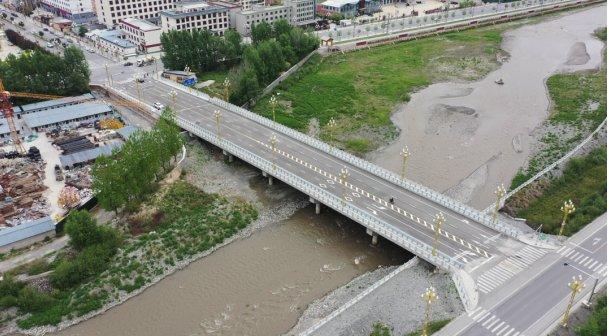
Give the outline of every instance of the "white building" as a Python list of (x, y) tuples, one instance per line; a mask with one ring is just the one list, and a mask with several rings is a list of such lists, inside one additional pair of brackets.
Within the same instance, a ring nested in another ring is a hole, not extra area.
[(162, 10), (163, 11), (174, 9), (177, 0), (94, 0), (98, 18), (98, 22), (109, 28), (116, 26), (123, 20), (127, 18), (138, 18), (142, 19), (157, 18)]
[(230, 8), (214, 3), (196, 0), (178, 2), (174, 10), (164, 11), (160, 13), (162, 31), (166, 32), (170, 30), (184, 30), (207, 29), (219, 35), (223, 35), (226, 30), (230, 28)]
[(235, 28), (242, 36), (249, 36), (251, 32), (251, 26), (262, 22), (266, 22), (272, 25), (276, 20), (284, 19), (290, 22), (291, 16), (291, 6), (279, 5), (277, 6), (253, 6), (251, 10), (246, 10), (236, 14)]
[(152, 52), (159, 52), (162, 48), (160, 38), (162, 32), (161, 27), (155, 25), (145, 20), (136, 18), (128, 18), (121, 20), (119, 27), (123, 34), (123, 38), (136, 46), (138, 52), (143, 52), (147, 53)]
[(120, 30), (96, 30), (86, 34), (93, 40), (93, 41), (97, 47), (105, 53), (109, 53), (115, 57), (127, 57), (136, 55), (136, 45), (124, 39)]
[(93, 8), (93, 4), (91, 0), (40, 0), (40, 4), (44, 9), (57, 15), (68, 19), (79, 24), (93, 21), (95, 17), (95, 12)]
[(302, 25), (311, 24), (315, 22), (316, 0), (284, 0), (284, 4), (291, 7), (291, 20), (288, 21), (294, 25)]

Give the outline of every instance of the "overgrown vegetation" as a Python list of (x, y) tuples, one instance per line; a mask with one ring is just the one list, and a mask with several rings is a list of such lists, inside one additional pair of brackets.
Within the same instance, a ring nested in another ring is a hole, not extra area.
[(119, 149), (114, 150), (111, 156), (104, 156), (97, 158), (92, 170), (93, 180), (93, 188), (97, 196), (98, 201), (101, 207), (107, 210), (117, 211), (124, 206), (134, 209), (152, 193), (157, 189), (156, 183), (164, 174), (170, 166), (170, 159), (178, 153), (182, 145), (182, 139), (179, 134), (179, 128), (175, 123), (172, 111), (166, 108), (152, 130), (148, 131), (140, 130), (131, 135), (124, 145)]
[(562, 215), (560, 208), (565, 200), (571, 199), (576, 207), (576, 211), (569, 217), (562, 234), (569, 236), (573, 234), (606, 211), (607, 183), (607, 157), (606, 146), (593, 151), (585, 157), (571, 159), (564, 171), (562, 176), (551, 181), (549, 186), (544, 190), (542, 195), (537, 198), (525, 209), (519, 211), (518, 216), (527, 219), (527, 223), (535, 228), (543, 224), (542, 231), (547, 233), (558, 234), (562, 220)]
[(576, 327), (574, 332), (579, 336), (603, 336), (607, 335), (607, 297), (608, 296), (604, 295), (598, 299), (593, 311), (585, 323)]
[[(441, 329), (449, 323), (450, 323), (452, 319), (446, 319), (442, 320), (439, 320), (431, 321), (428, 326), (428, 334), (431, 335)], [(407, 334), (406, 336), (418, 336), (422, 334), (421, 330), (417, 330)]]
[(7, 40), (23, 50), (28, 50), (39, 51), (43, 53), (51, 54), (42, 48), (35, 42), (28, 39), (19, 33), (11, 29), (6, 29), (5, 33)]
[[(323, 58), (315, 54), (302, 68), (279, 85), (273, 94), (278, 94), (277, 121), (287, 126), (306, 132), (311, 128), (312, 120), (318, 121), (320, 126), (318, 137), (357, 154), (361, 154), (376, 149), (398, 134), (389, 117), (396, 104), (410, 100), (409, 93), (435, 82), (449, 80), (472, 80), (480, 78), (498, 66), (496, 59), (504, 26), (472, 30), (433, 37), (343, 54), (336, 54)], [(271, 117), (270, 96), (258, 101), (254, 109), (257, 113)], [(335, 127), (327, 124), (332, 118), (336, 121)]]
[[(10, 53), (0, 64), (0, 76), (7, 91), (28, 92), (66, 96), (78, 95), (89, 92), (90, 71), (82, 51), (72, 46), (65, 49), (63, 56), (59, 56), (36, 49), (32, 51), (24, 52), (18, 56)], [(17, 103), (23, 103), (28, 101), (21, 98)]]
[[(562, 73), (551, 76), (546, 82), (551, 100), (553, 104), (550, 117), (546, 122), (547, 133), (541, 138), (542, 148), (530, 158), (526, 168), (520, 170), (512, 180), (511, 189), (515, 188), (529, 179), (544, 168), (564, 155), (580, 142), (606, 118), (607, 112), (607, 91), (606, 62), (596, 71), (585, 71), (573, 73)], [(606, 27), (596, 31), (594, 36), (606, 42)]]
[(373, 325), (373, 330), (370, 336), (391, 336), (391, 329), (386, 325), (382, 323), (378, 322)]

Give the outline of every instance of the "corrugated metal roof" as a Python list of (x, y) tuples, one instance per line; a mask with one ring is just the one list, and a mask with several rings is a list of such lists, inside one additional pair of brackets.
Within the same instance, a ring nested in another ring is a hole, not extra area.
[(62, 167), (70, 167), (76, 164), (88, 162), (102, 155), (110, 155), (113, 149), (117, 148), (122, 146), (122, 143), (113, 143), (108, 145), (100, 147), (90, 149), (74, 153), (67, 155), (63, 155), (59, 157), (60, 163)]
[(39, 219), (19, 225), (13, 227), (2, 229), (0, 231), (0, 247), (8, 245), (40, 234), (55, 230), (55, 224), (51, 218), (52, 217), (44, 217)]
[(91, 93), (87, 93), (82, 95), (76, 96), (67, 97), (53, 100), (49, 100), (30, 104), (22, 105), (20, 111), (15, 110), (15, 113), (27, 113), (36, 111), (36, 110), (52, 108), (56, 106), (62, 106), (73, 103), (78, 102), (90, 100), (94, 99), (94, 97)]
[(0, 134), (6, 134), (10, 133), (10, 131), (7, 120), (4, 118), (0, 118)]
[(23, 115), (23, 118), (26, 124), (31, 128), (49, 125), (65, 121), (73, 120), (78, 118), (87, 117), (112, 111), (111, 107), (106, 104), (78, 104), (74, 105), (70, 105)]
[(134, 132), (138, 130), (138, 127), (132, 125), (128, 125), (115, 131), (125, 140), (127, 140)]

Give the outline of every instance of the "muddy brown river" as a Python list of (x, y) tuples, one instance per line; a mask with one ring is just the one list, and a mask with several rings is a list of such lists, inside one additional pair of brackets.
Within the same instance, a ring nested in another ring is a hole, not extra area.
[[(268, 226), (243, 239), (238, 240), (168, 277), (138, 296), (99, 316), (62, 331), (58, 335), (130, 335), (134, 336), (247, 335), (274, 335), (286, 332), (295, 324), (301, 313), (312, 301), (348, 282), (353, 278), (379, 266), (404, 263), (410, 256), (406, 252), (385, 241), (378, 247), (370, 246), (370, 238), (361, 226), (327, 211), (317, 217), (310, 206), (296, 212), (291, 218)], [(399, 168), (399, 151), (403, 144), (409, 144), (413, 153), (411, 173), (415, 179), (439, 190), (453, 186), (479, 168), (487, 165), (473, 185), (470, 200), (477, 205), (485, 204), (496, 181), (507, 182), (528, 156), (529, 132), (546, 117), (548, 103), (543, 80), (555, 71), (595, 67), (600, 63), (601, 44), (589, 36), (594, 29), (606, 25), (605, 6), (598, 6), (535, 25), (522, 27), (507, 33), (504, 48), (512, 54), (509, 62), (483, 80), (475, 83), (461, 84), (444, 83), (433, 85), (413, 95), (410, 103), (394, 116), (394, 120), (403, 130), (399, 140), (376, 156), (375, 161), (391, 169)], [(442, 124), (447, 115), (456, 119), (450, 122), (460, 131), (455, 137), (449, 136), (455, 129)], [(522, 152), (513, 151), (512, 139), (521, 134)], [(254, 189), (263, 189), (264, 180), (249, 178)], [(506, 84), (500, 87), (492, 82), (501, 76)], [(465, 122), (477, 114), (477, 123)], [(436, 125), (428, 125), (428, 119), (441, 122)]]

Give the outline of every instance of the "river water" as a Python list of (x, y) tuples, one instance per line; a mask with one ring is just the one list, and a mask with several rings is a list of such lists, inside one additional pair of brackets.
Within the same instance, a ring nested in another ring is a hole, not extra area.
[[(274, 335), (287, 332), (309, 303), (348, 282), (353, 278), (379, 266), (401, 264), (412, 256), (384, 240), (379, 247), (370, 246), (370, 238), (361, 226), (326, 210), (318, 217), (310, 206), (298, 211), (288, 219), (267, 226), (245, 239), (240, 239), (168, 277), (139, 295), (99, 316), (62, 331), (58, 335), (130, 335), (137, 336), (176, 335)], [(394, 115), (394, 121), (403, 131), (397, 141), (374, 157), (377, 163), (394, 170), (399, 168), (399, 149), (407, 143), (413, 153), (410, 177), (438, 190), (448, 189), (487, 163), (487, 168), (482, 175), (483, 183), (474, 184), (474, 190), (481, 195), (472, 198), (474, 205), (488, 202), (495, 181), (507, 182), (527, 158), (531, 130), (545, 119), (548, 106), (543, 80), (557, 70), (569, 70), (593, 67), (599, 64), (602, 45), (589, 36), (595, 28), (606, 25), (605, 6), (599, 6), (536, 25), (523, 27), (507, 33), (503, 48), (512, 54), (510, 60), (498, 70), (479, 82), (464, 84), (445, 83), (433, 85), (413, 95), (411, 102)], [(256, 176), (245, 180), (256, 172), (236, 172), (239, 179), (249, 181), (249, 188), (256, 191), (265, 204), (271, 199), (264, 195), (264, 181)], [(284, 186), (274, 186), (273, 194), (294, 200), (300, 198)], [(521, 135), (522, 153), (514, 152), (512, 138)], [(492, 82), (498, 77), (503, 78), (506, 84), (500, 87)], [(441, 121), (434, 125), (429, 120)]]
[[(408, 146), (412, 155), (409, 161), (408, 174), (411, 179), (441, 192), (449, 191), (451, 195), (478, 208), (484, 208), (494, 200), (493, 192), (498, 184), (504, 183), (507, 187), (519, 168), (525, 164), (535, 140), (531, 132), (547, 118), (550, 104), (544, 82), (553, 73), (595, 68), (601, 63), (603, 43), (591, 36), (594, 30), (607, 25), (606, 4), (574, 12), (566, 13), (557, 18), (536, 24), (523, 26), (505, 33), (502, 48), (510, 54), (508, 61), (480, 81), (469, 83), (438, 83), (425, 88), (411, 95), (411, 100), (397, 110), (391, 119), (403, 131), (395, 142), (371, 156), (372, 161), (388, 169), (398, 172), (401, 168), (400, 152), (404, 145)], [(499, 85), (494, 82), (499, 78), (503, 79), (505, 85)]]
[[(321, 215), (315, 215), (313, 205), (297, 210), (289, 219), (270, 224), (247, 238), (236, 240), (161, 281), (141, 294), (99, 316), (62, 331), (59, 335), (79, 335), (83, 336), (104, 335), (160, 336), (171, 335), (272, 335), (285, 333), (296, 323), (302, 312), (312, 301), (345, 284), (354, 278), (380, 266), (402, 264), (412, 257), (409, 253), (385, 240), (381, 240), (378, 246), (373, 246), (363, 227), (324, 208)], [(259, 204), (268, 205), (274, 200), (296, 202), (303, 199), (302, 195), (284, 185), (266, 186), (266, 181), (259, 177), (250, 177), (258, 173), (249, 167), (234, 168), (224, 166), (223, 177), (239, 182), (237, 193), (244, 195), (254, 192)]]

